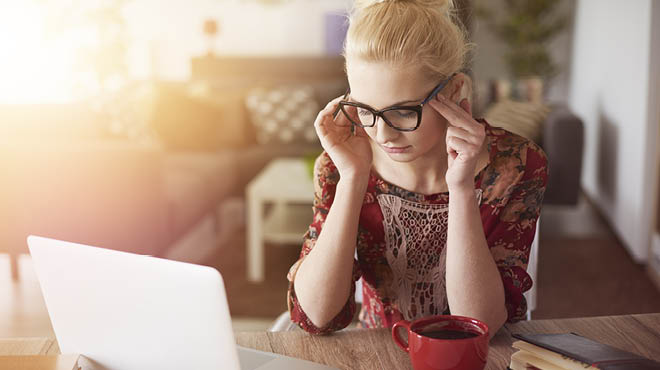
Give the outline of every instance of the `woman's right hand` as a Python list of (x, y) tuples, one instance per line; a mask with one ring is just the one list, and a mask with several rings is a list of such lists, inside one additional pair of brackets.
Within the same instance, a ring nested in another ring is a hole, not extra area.
[[(343, 113), (339, 111), (335, 119), (332, 114), (339, 108), (338, 102), (344, 97), (338, 97), (328, 103), (324, 109), (320, 111), (314, 123), (316, 132), (324, 149), (328, 154), (335, 165), (341, 176), (346, 178), (355, 177), (368, 176), (372, 163), (373, 158), (368, 136), (362, 127), (355, 126), (355, 135), (351, 131), (351, 123)], [(353, 107), (346, 107), (349, 109), (356, 109)]]

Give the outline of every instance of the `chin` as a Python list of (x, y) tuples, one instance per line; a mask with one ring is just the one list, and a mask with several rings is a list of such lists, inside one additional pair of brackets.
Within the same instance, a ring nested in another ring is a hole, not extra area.
[(388, 156), (387, 157), (396, 162), (402, 163), (406, 163), (411, 162), (418, 158), (418, 154), (413, 151), (409, 152), (403, 153), (390, 153), (384, 152)]

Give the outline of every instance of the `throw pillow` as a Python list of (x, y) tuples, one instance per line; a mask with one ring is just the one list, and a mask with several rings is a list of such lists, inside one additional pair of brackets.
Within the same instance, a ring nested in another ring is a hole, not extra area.
[(159, 89), (155, 100), (151, 125), (154, 131), (168, 150), (195, 150), (204, 151), (218, 149), (218, 139), (223, 133), (219, 123), (222, 119), (222, 113), (218, 106), (198, 97), (191, 96), (186, 90), (185, 86), (173, 85), (161, 85)]
[(282, 86), (271, 88), (257, 88), (250, 90), (246, 96), (246, 105), (252, 123), (256, 132), (256, 139), (259, 144), (305, 142), (309, 143), (317, 141), (316, 135), (313, 123), (320, 109), (319, 104), (315, 101), (313, 88), (304, 84), (297, 86)]
[(505, 99), (497, 102), (488, 108), (484, 116), (491, 125), (502, 128), (531, 140), (540, 144), (543, 129), (542, 125), (547, 116), (550, 111), (550, 107), (542, 103), (524, 102), (518, 102)]

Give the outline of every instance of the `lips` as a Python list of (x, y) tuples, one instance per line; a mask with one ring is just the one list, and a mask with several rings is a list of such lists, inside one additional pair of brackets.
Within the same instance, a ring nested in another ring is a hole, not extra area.
[(382, 145), (380, 146), (388, 153), (396, 154), (399, 153), (403, 153), (407, 151), (412, 146), (398, 147), (390, 147)]

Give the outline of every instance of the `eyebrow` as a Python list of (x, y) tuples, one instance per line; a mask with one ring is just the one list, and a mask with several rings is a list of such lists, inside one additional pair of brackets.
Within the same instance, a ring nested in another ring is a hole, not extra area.
[[(403, 105), (409, 103), (413, 103), (422, 101), (425, 98), (419, 98), (421, 99), (412, 100), (408, 100), (402, 101), (389, 105), (381, 109), (385, 109), (391, 107)], [(349, 99), (353, 100), (356, 104), (357, 103), (361, 104), (371, 107), (370, 105), (358, 101), (353, 99), (349, 92)]]

